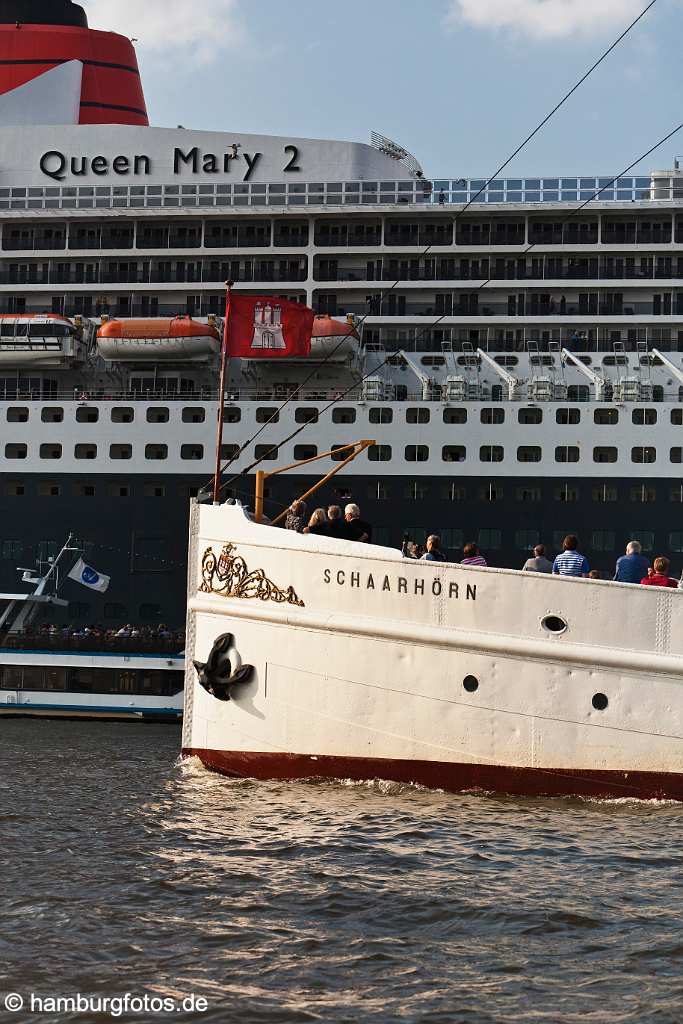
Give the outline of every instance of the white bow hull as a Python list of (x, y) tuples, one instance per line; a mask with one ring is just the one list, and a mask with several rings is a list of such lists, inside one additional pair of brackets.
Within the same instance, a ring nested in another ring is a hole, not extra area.
[[(519, 794), (683, 798), (683, 593), (405, 560), (395, 551), (288, 533), (248, 522), (240, 508), (195, 506), (192, 512), (184, 754), (199, 756), (207, 766), (231, 775), (264, 778), (339, 777), (357, 779), (381, 778), (456, 791), (476, 788)], [(207, 663), (217, 637), (232, 633), (231, 663), (254, 665), (252, 680), (236, 687), (231, 700), (218, 700), (201, 683), (193, 662)], [(567, 623), (561, 634), (548, 631), (548, 615)], [(221, 565), (215, 562), (226, 544), (232, 545)]]

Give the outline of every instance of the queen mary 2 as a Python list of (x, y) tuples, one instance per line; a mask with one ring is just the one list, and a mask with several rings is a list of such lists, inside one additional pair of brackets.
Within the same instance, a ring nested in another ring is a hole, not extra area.
[(369, 144), (240, 132), (225, 124), (210, 132), (151, 126), (132, 41), (88, 22), (83, 8), (66, 0), (0, 0), (0, 592), (15, 592), (15, 567), (48, 563), (70, 531), (112, 581), (106, 597), (73, 594), (65, 625), (184, 625), (186, 607), (188, 501), (204, 488), (214, 472), (220, 344), (228, 279), (237, 294), (262, 298), (263, 317), (286, 300), (313, 308), (316, 317), (310, 355), (288, 359), (257, 348), (228, 366), (223, 455), (232, 461), (226, 495), (249, 502), (255, 469), (296, 468), (269, 480), (264, 511), (271, 520), (319, 479), (309, 459), (327, 451), (320, 473), (340, 467), (338, 449), (357, 437), (375, 441), (320, 494), (320, 505), (357, 503), (379, 546), (399, 548), (405, 534), (418, 543), (437, 532), (450, 558), (458, 559), (464, 542), (475, 541), (495, 568), (521, 566), (539, 541), (555, 552), (569, 533), (579, 534), (592, 568), (610, 573), (628, 541), (639, 540), (647, 557), (668, 553), (675, 575), (683, 568), (683, 439), (683, 179), (677, 168), (615, 178), (616, 167), (588, 168), (580, 178), (554, 172), (519, 178), (464, 178), (459, 168), (434, 178), (405, 147), (374, 133)]

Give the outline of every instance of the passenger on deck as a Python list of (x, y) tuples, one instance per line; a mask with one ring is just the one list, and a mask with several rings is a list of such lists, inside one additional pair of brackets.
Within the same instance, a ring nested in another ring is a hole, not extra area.
[(647, 575), (650, 567), (649, 562), (642, 554), (642, 545), (637, 541), (631, 541), (627, 546), (625, 555), (617, 560), (614, 581), (623, 583), (640, 584), (641, 580)]
[(640, 581), (642, 585), (661, 587), (675, 589), (679, 586), (678, 581), (668, 576), (671, 561), (664, 557), (657, 557), (654, 562), (654, 572), (646, 576)]
[(288, 510), (285, 522), (285, 530), (302, 533), (306, 525), (306, 518), (307, 508), (305, 502), (301, 501), (294, 501)]
[(597, 570), (591, 570), (588, 574), (588, 579), (598, 580), (602, 580), (602, 573)]
[(481, 554), (477, 545), (473, 543), (469, 543), (464, 546), (463, 553), (464, 556), (461, 562), (462, 565), (478, 566), (483, 567), (487, 567), (487, 561)]
[(355, 504), (348, 504), (345, 509), (345, 534), (346, 539), (364, 543), (372, 543), (372, 526), (368, 523), (361, 519), (359, 506)]
[(303, 534), (324, 535), (329, 535), (327, 513), (323, 508), (318, 508), (312, 515), (307, 526), (303, 530)]
[(578, 538), (574, 535), (569, 535), (564, 539), (563, 546), (563, 552), (556, 557), (553, 567), (553, 574), (564, 576), (577, 577), (587, 577), (590, 571), (590, 567), (587, 559), (578, 550)]
[(341, 507), (336, 505), (332, 505), (327, 509), (328, 527), (328, 535), (332, 537), (341, 538), (346, 536), (345, 524)]
[(446, 562), (446, 557), (440, 548), (440, 538), (436, 535), (432, 535), (428, 537), (426, 544), (426, 553), (422, 556), (422, 560), (438, 562)]
[(548, 574), (552, 573), (553, 565), (546, 557), (546, 549), (543, 544), (539, 544), (534, 548), (533, 557), (526, 560), (522, 571)]

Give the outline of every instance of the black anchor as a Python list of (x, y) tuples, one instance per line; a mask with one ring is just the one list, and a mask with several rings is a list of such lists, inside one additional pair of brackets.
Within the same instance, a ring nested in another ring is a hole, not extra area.
[(197, 672), (200, 685), (211, 695), (221, 701), (227, 702), (236, 697), (236, 688), (250, 681), (255, 670), (253, 665), (243, 665), (233, 672), (231, 661), (228, 655), (234, 639), (233, 634), (223, 634), (217, 638), (206, 663), (192, 662)]

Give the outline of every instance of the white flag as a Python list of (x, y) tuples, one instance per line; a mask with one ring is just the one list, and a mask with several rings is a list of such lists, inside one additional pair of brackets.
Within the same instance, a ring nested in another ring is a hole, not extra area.
[(99, 573), (91, 567), (86, 564), (83, 559), (79, 559), (68, 575), (68, 578), (88, 588), (104, 594), (108, 589), (110, 584), (110, 577)]

